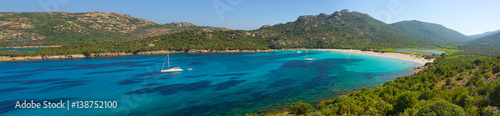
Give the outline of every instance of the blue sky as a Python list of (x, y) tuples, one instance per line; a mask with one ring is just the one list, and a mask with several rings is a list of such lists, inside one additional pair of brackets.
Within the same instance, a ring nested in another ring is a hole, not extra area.
[(328, 14), (345, 9), (362, 12), (387, 23), (392, 23), (405, 20), (416, 20), (440, 24), (444, 26), (455, 30), (467, 35), (476, 34), (500, 29), (500, 16), (498, 12), (500, 9), (500, 1), (496, 0), (470, 0), (466, 1), (450, 0), (356, 0), (253, 0), (151, 0), (144, 1), (131, 0), (0, 0), (0, 12), (34, 12), (53, 11), (76, 12), (101, 11), (106, 12), (115, 12), (125, 14), (129, 14), (135, 17), (147, 19), (159, 23), (182, 22), (188, 22), (204, 26), (226, 27), (232, 29), (242, 29), (246, 30), (257, 29), (264, 25), (273, 25), (279, 23), (284, 23), (294, 21), (301, 15), (316, 15), (322, 13)]

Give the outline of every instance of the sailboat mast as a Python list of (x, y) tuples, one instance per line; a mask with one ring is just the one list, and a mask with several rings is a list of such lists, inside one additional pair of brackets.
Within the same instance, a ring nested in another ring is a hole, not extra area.
[(168, 63), (168, 68), (170, 68), (169, 56), (169, 52), (167, 50)]
[(168, 55), (167, 55), (164, 62), (162, 66), (162, 71), (164, 69), (164, 65), (167, 59)]
[(308, 50), (306, 50), (306, 56), (304, 57), (308, 58)]

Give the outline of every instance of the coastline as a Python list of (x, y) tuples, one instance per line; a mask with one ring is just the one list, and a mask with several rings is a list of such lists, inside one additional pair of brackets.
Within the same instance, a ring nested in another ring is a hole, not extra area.
[[(103, 57), (123, 56), (132, 55), (148, 55), (167, 54), (166, 49), (161, 51), (149, 51), (133, 53), (129, 52), (111, 53), (104, 53), (82, 54), (59, 55), (35, 56), (20, 56), (16, 57), (4, 56), (0, 56), (0, 62), (13, 61), (27, 61), (34, 60), (57, 59), (63, 59), (80, 58)], [(336, 52), (356, 54), (375, 56), (394, 59), (402, 60), (417, 63), (423, 65), (429, 62), (433, 62), (434, 59), (429, 60), (406, 54), (398, 53), (379, 53), (371, 51), (366, 51), (346, 49), (310, 49), (312, 50), (331, 51)], [(258, 50), (197, 50), (175, 51), (170, 51), (170, 53), (250, 53), (269, 52), (277, 50), (303, 50), (299, 48), (297, 49), (280, 49)]]
[(418, 63), (419, 64), (424, 65), (429, 62), (433, 62), (435, 60), (433, 59), (429, 60), (422, 58), (406, 54), (398, 53), (379, 53), (371, 51), (352, 50), (350, 49), (310, 49), (312, 50), (316, 50), (329, 51), (345, 53), (358, 54), (365, 55), (376, 56), (386, 58), (388, 58), (402, 60), (410, 62)]
[[(149, 51), (133, 53), (131, 52), (109, 53), (103, 53), (83, 54), (78, 54), (60, 55), (56, 55), (36, 56), (19, 56), (15, 57), (5, 56), (0, 56), (0, 62), (17, 61), (27, 61), (36, 60), (57, 59), (67, 59), (82, 58), (103, 57), (123, 56), (134, 55), (152, 55), (163, 54), (167, 54), (167, 50), (162, 50), (160, 51)], [(274, 49), (270, 49), (268, 50), (196, 50), (176, 51), (170, 51), (170, 53), (251, 53), (268, 52), (275, 51)]]
[(0, 48), (33, 48), (48, 47), (60, 47), (63, 45), (55, 45), (51, 46), (15, 46), (1, 47)]

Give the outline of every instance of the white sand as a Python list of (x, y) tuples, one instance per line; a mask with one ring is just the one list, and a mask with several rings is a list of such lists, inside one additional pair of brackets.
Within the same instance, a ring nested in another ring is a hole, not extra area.
[(313, 49), (315, 50), (332, 51), (337, 52), (348, 53), (365, 55), (376, 56), (380, 57), (396, 59), (401, 60), (417, 63), (423, 65), (427, 63), (428, 62), (433, 62), (434, 60), (435, 59), (428, 60), (420, 57), (414, 56), (408, 54), (396, 53), (379, 53), (371, 51), (352, 50), (348, 49)]

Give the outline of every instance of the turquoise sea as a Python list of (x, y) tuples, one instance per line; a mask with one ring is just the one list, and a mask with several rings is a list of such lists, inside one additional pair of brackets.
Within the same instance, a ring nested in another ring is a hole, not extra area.
[[(334, 97), (366, 87), (373, 88), (398, 77), (410, 75), (416, 72), (408, 70), (419, 65), (419, 64), (393, 59), (362, 55), (322, 51), (309, 51), (309, 55), (316, 59), (312, 61), (303, 61), (305, 50), (300, 53), (293, 51), (276, 51), (264, 53), (210, 53), (188, 54), (170, 54), (171, 64), (180, 66), (186, 71), (178, 73), (159, 73), (166, 55), (145, 55), (74, 59), (65, 59), (15, 62), (0, 62), (0, 115), (181, 115), (235, 115), (249, 113), (257, 113), (262, 110), (279, 105), (289, 104), (301, 100), (314, 104), (324, 99)], [(72, 101), (95, 100), (117, 101), (117, 108), (111, 109), (79, 109), (75, 108), (65, 109), (15, 109), (16, 102), (24, 100), (45, 101)], [(190, 67), (193, 70), (185, 70)]]

